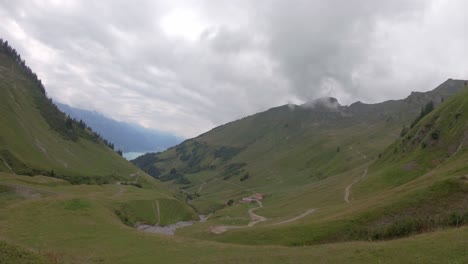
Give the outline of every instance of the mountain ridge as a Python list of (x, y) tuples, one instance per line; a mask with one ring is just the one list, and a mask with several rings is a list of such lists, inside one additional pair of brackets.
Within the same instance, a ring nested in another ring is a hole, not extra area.
[(125, 122), (118, 121), (108, 117), (98, 112), (77, 108), (61, 103), (55, 103), (59, 108), (73, 118), (84, 121), (97, 132), (110, 141), (115, 144), (116, 149), (120, 149), (124, 152), (139, 152), (162, 151), (179, 143), (183, 140), (182, 139), (171, 134), (145, 128), (138, 125)]
[[(222, 125), (160, 153), (148, 153), (132, 161), (136, 165), (152, 176), (161, 180), (173, 188), (184, 188), (185, 192), (196, 193), (199, 187), (198, 178), (203, 177), (205, 183), (214, 179), (222, 179), (230, 182), (242, 180), (242, 185), (252, 189), (268, 189), (276, 184), (268, 180), (274, 172), (279, 182), (289, 182), (291, 189), (308, 182), (316, 182), (360, 166), (379, 156), (385, 148), (398, 139), (403, 127), (409, 125), (418, 115), (425, 104), (432, 101), (436, 107), (452, 94), (463, 90), (465, 81), (449, 79), (433, 90), (423, 93), (413, 93), (403, 99), (386, 101), (378, 104), (355, 103), (349, 106), (340, 106), (335, 98), (325, 98), (326, 102), (330, 102), (337, 108), (283, 105)], [(229, 200), (232, 194), (224, 194), (207, 207), (204, 201), (199, 210), (206, 212), (220, 207), (222, 199)], [(197, 207), (196, 197), (192, 204)]]
[[(329, 100), (340, 110), (346, 112), (343, 114), (353, 114), (365, 112), (371, 112), (375, 114), (376, 110), (380, 114), (387, 112), (394, 114), (398, 111), (408, 111), (408, 105), (415, 102), (418, 104), (411, 109), (412, 114), (417, 114), (424, 105), (429, 101), (433, 100), (436, 105), (440, 104), (444, 97), (448, 97), (456, 93), (462, 89), (465, 82), (465, 80), (456, 80), (450, 78), (430, 91), (424, 92), (411, 92), (411, 94), (402, 99), (394, 99), (376, 103), (371, 103), (369, 104), (358, 101), (353, 103), (348, 106), (343, 106), (339, 104), (338, 99), (331, 97), (320, 98), (311, 102), (300, 105), (291, 104), (287, 104), (271, 108), (227, 123), (214, 128), (195, 137), (193, 139), (199, 138), (208, 133), (230, 124), (256, 115), (279, 111), (283, 110), (308, 109), (313, 112), (314, 106), (317, 102)], [(328, 112), (336, 112), (334, 107), (330, 108), (326, 107), (325, 108), (321, 107), (320, 110), (323, 110), (332, 109)], [(399, 107), (405, 108), (398, 110)]]
[[(466, 235), (468, 231), (468, 142), (468, 90), (457, 85), (441, 92), (461, 91), (454, 96), (445, 96), (440, 93), (410, 95), (411, 102), (397, 101), (375, 106), (354, 106), (353, 113), (348, 106), (336, 111), (326, 106), (338, 104), (337, 99), (325, 98), (325, 107), (297, 107), (281, 106), (225, 125), (159, 153), (146, 155), (136, 161), (161, 181), (155, 180), (123, 159), (83, 123), (69, 118), (55, 107), (38, 84), (38, 79), (22, 71), (19, 57), (7, 57), (0, 46), (0, 197), (0, 262), (13, 263), (20, 261), (18, 255), (36, 262), (107, 263), (185, 263), (190, 262), (225, 263), (307, 263), (314, 259), (332, 263), (365, 263), (381, 259), (395, 264), (410, 259), (426, 263), (448, 261), (462, 264), (466, 259)], [(173, 238), (148, 233), (175, 222), (180, 227)], [(41, 256), (31, 256), (24, 248), (34, 250)]]

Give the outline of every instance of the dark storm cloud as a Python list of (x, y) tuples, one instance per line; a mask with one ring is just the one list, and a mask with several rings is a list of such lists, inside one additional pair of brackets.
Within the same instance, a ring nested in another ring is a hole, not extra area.
[(404, 96), (412, 90), (429, 90), (447, 78), (466, 78), (468, 74), (468, 62), (465, 50), (468, 43), (464, 28), (468, 21), (463, 11), (468, 9), (464, 1), (402, 1), (341, 1), (337, 0), (327, 1), (127, 1), (0, 1), (0, 35), (10, 41), (45, 82), (49, 95), (55, 99), (75, 106), (96, 110), (117, 119), (128, 121), (183, 136), (194, 136), (212, 127), (255, 112), (289, 102), (302, 103), (318, 97), (333, 96), (345, 103), (360, 100), (371, 102)]

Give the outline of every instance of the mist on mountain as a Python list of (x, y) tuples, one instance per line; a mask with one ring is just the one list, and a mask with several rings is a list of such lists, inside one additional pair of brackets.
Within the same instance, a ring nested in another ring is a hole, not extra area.
[(116, 149), (120, 149), (125, 153), (133, 153), (129, 156), (133, 157), (138, 156), (139, 153), (154, 152), (162, 151), (172, 146), (179, 144), (183, 139), (171, 134), (159, 131), (148, 129), (138, 125), (119, 121), (109, 118), (95, 111), (91, 111), (72, 107), (68, 105), (56, 102), (56, 105), (65, 113), (78, 120), (82, 120), (88, 124), (92, 129), (100, 134), (114, 144)]

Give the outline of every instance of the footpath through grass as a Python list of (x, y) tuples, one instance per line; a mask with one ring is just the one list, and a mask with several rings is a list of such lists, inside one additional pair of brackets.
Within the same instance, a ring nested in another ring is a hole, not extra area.
[[(38, 189), (45, 188), (62, 192), (66, 187), (68, 191), (78, 188), (79, 192), (75, 191), (68, 195), (54, 195), (38, 197), (18, 196), (0, 208), (0, 240), (7, 240), (9, 244), (13, 244), (39, 252), (48, 253), (43, 257), (51, 256), (60, 263), (221, 263), (307, 263), (318, 261), (325, 263), (361, 263), (366, 262), (399, 263), (408, 259), (416, 263), (439, 263), (443, 261), (455, 263), (462, 263), (467, 259), (465, 243), (468, 236), (468, 228), (464, 227), (439, 231), (407, 238), (383, 242), (357, 242), (339, 243), (301, 247), (234, 245), (200, 240), (178, 236), (172, 237), (141, 232), (123, 224), (113, 211), (109, 203), (114, 198), (104, 198), (119, 190), (116, 186), (99, 187), (87, 186), (51, 186), (37, 185)], [(132, 190), (117, 198), (119, 203), (145, 193), (145, 189), (128, 186)], [(273, 232), (282, 232), (281, 228)], [(261, 235), (257, 239), (265, 239)], [(113, 192), (107, 189), (112, 187)], [(151, 196), (144, 195), (147, 199)], [(100, 194), (98, 190), (105, 192)], [(10, 190), (2, 193), (7, 194)]]

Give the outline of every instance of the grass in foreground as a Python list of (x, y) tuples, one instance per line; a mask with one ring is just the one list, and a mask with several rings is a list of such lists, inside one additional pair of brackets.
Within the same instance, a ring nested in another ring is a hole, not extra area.
[[(417, 263), (464, 263), (467, 259), (466, 245), (468, 234), (468, 227), (443, 230), (402, 239), (382, 242), (354, 242), (327, 244), (303, 247), (233, 245), (176, 236), (172, 237), (143, 233), (122, 224), (103, 197), (109, 194), (106, 187), (100, 187), (104, 194), (98, 194), (98, 190), (92, 186), (68, 186), (68, 191), (76, 188), (80, 190), (71, 196), (63, 197), (59, 195), (46, 196), (39, 198), (26, 198), (14, 200), (0, 208), (0, 237), (25, 248), (31, 248), (38, 252), (44, 252), (57, 257), (60, 262), (67, 263), (218, 263), (306, 263), (314, 262), (331, 263), (358, 263), (369, 262), (392, 263), (410, 262)], [(37, 188), (44, 188), (61, 190), (64, 186), (48, 187), (39, 184)], [(115, 199), (124, 201), (132, 197), (124, 195)], [(134, 192), (145, 191), (135, 187)]]
[(6, 242), (0, 241), (0, 264), (13, 264), (11, 263), (20, 264), (50, 264), (52, 263), (42, 256), (36, 253), (31, 252), (14, 245), (8, 244)]

